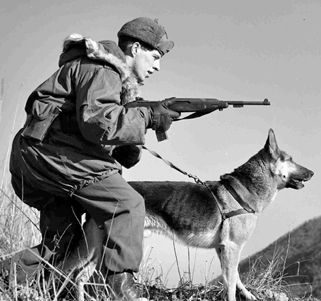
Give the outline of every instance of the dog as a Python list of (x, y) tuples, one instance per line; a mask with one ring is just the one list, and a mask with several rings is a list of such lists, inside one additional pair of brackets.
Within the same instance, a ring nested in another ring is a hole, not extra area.
[[(226, 291), (228, 301), (236, 301), (236, 289), (248, 300), (256, 300), (255, 296), (247, 290), (241, 281), (238, 271), (238, 267), (241, 251), (255, 229), (258, 216), (275, 198), (278, 191), (285, 188), (300, 189), (304, 187), (303, 182), (310, 180), (313, 175), (312, 171), (294, 162), (292, 157), (278, 147), (274, 132), (270, 128), (265, 146), (245, 163), (230, 173), (222, 176), (219, 181), (212, 181), (204, 182), (203, 185), (189, 182), (129, 182), (130, 185), (144, 197), (146, 209), (146, 228), (155, 231), (173, 234), (184, 243), (194, 247), (215, 248), (221, 263), (223, 281)], [(78, 248), (65, 262), (64, 271), (77, 271), (77, 282), (86, 281), (93, 273), (101, 261), (101, 247), (105, 239), (91, 218), (85, 225), (86, 241), (81, 242)]]

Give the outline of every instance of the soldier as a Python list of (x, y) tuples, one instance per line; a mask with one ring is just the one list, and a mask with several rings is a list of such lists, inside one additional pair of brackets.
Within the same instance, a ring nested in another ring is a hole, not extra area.
[(26, 104), (27, 121), (15, 137), (12, 148), (10, 166), (13, 188), (22, 201), (40, 211), (40, 227), (43, 238), (41, 244), (31, 249), (32, 252), (22, 252), (17, 260), (19, 266), (24, 273), (23, 277), (31, 277), (39, 268), (40, 260), (34, 254), (38, 254), (48, 261), (60, 262), (81, 237), (80, 219), (83, 213), (88, 214), (105, 233), (106, 239), (104, 246), (104, 271), (107, 283), (113, 288), (117, 299), (132, 300), (138, 296), (133, 284), (133, 272), (137, 272), (142, 258), (142, 245), (145, 208), (143, 199), (121, 176), (121, 166), (132, 167), (140, 160), (141, 147), (144, 143), (147, 129), (164, 132), (169, 128), (173, 119), (178, 118), (179, 114), (168, 109), (164, 103), (160, 102), (150, 107), (125, 108), (127, 103), (137, 99), (139, 86), (143, 85), (145, 80), (155, 72), (160, 70), (160, 58), (174, 47), (174, 43), (168, 39), (165, 29), (155, 20), (141, 17), (124, 24), (118, 33), (118, 45), (110, 40), (97, 42), (79, 35), (72, 35), (65, 40), (57, 71), (31, 93)]

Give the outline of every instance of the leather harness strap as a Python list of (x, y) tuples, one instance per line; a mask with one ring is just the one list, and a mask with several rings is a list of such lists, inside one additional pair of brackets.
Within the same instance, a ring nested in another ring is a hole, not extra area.
[(226, 219), (239, 215), (252, 213), (253, 212), (249, 212), (243, 208), (241, 209), (239, 209), (231, 211), (230, 212), (224, 213), (225, 219)]
[[(246, 202), (244, 200), (236, 190), (228, 179), (231, 178), (231, 176), (225, 175), (227, 176), (222, 176), (220, 180), (226, 189), (233, 197), (239, 204), (242, 208), (243, 209), (235, 210), (236, 211), (241, 211), (245, 213), (256, 213), (256, 211)], [(235, 215), (239, 214), (243, 214), (241, 213), (236, 213)], [(231, 213), (232, 214), (234, 211), (231, 212)]]

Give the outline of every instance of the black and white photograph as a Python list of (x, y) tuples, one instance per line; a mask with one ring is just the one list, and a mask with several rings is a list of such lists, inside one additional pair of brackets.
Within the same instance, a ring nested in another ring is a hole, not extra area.
[(321, 181), (321, 0), (222, 1), (80, 0), (2, 0), (0, 7), (0, 264), (0, 301), (57, 301), (212, 300), (321, 301), (321, 196), (318, 186)]

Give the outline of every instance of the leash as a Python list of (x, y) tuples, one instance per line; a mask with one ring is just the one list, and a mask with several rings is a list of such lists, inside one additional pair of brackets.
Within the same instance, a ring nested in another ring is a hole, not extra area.
[(187, 171), (184, 171), (175, 165), (171, 162), (167, 160), (162, 157), (157, 153), (155, 151), (151, 150), (148, 148), (144, 146), (141, 147), (146, 150), (152, 154), (154, 156), (160, 159), (166, 163), (167, 165), (192, 179), (196, 182), (195, 183), (204, 185), (204, 182), (200, 180), (200, 178), (196, 176), (186, 172)]
[(174, 169), (186, 176), (193, 179), (196, 184), (199, 184), (204, 186), (208, 190), (215, 201), (217, 205), (223, 221), (228, 217), (222, 210), (220, 205), (216, 197), (208, 185), (198, 177), (187, 172), (178, 167), (171, 162), (165, 159), (156, 152), (144, 146), (141, 147), (146, 150), (152, 154), (154, 156), (160, 159), (164, 162), (169, 166)]
[[(160, 159), (164, 162), (169, 166), (174, 169), (186, 176), (193, 179), (196, 184), (199, 184), (204, 186), (210, 193), (212, 197), (216, 203), (222, 218), (222, 222), (227, 219), (237, 215), (252, 213), (256, 213), (255, 212), (252, 208), (249, 209), (247, 204), (241, 200), (241, 203), (239, 197), (235, 192), (231, 193), (232, 195), (236, 200), (243, 208), (224, 213), (220, 205), (220, 203), (209, 186), (197, 176), (187, 172), (178, 167), (171, 162), (165, 159), (156, 152), (144, 146), (141, 147), (146, 150), (152, 154), (154, 156)], [(228, 191), (231, 192), (230, 188)], [(245, 204), (246, 206), (243, 205)]]

